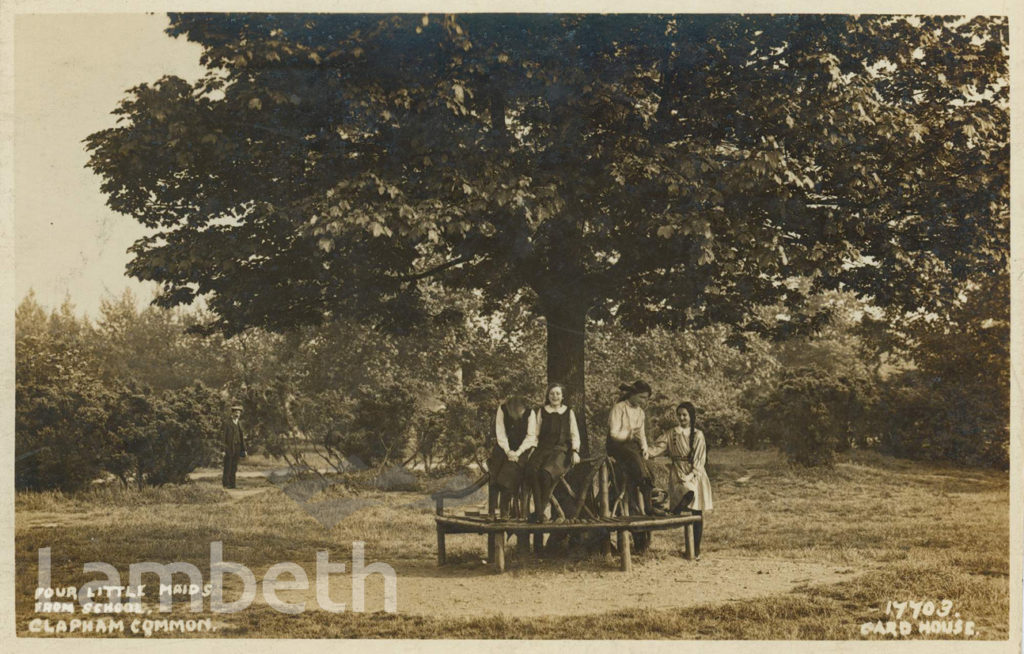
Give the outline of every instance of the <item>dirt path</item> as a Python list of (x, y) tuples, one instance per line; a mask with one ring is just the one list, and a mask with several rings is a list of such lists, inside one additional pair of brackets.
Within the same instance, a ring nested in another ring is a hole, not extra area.
[[(575, 616), (627, 609), (667, 609), (746, 599), (789, 592), (804, 583), (831, 584), (851, 578), (856, 571), (837, 566), (805, 561), (717, 555), (695, 562), (673, 557), (645, 561), (635, 560), (633, 573), (624, 573), (611, 566), (604, 568), (599, 563), (585, 562), (586, 570), (572, 570), (571, 564), (548, 562), (530, 562), (524, 567), (498, 576), (478, 562), (437, 568), (434, 564), (407, 563), (394, 565), (397, 574), (398, 610), (399, 614), (453, 617), (477, 617), (501, 615), (506, 617)], [(365, 602), (367, 611), (381, 610), (383, 606), (383, 580), (378, 574), (366, 580)], [(330, 595), (332, 600), (349, 602), (351, 598), (351, 576), (347, 573), (330, 576)], [(306, 591), (279, 591), (278, 596), (288, 602), (306, 601), (306, 610), (317, 608), (315, 587)], [(538, 593), (548, 598), (545, 602), (537, 602)], [(311, 572), (316, 568), (308, 563), (305, 568)]]

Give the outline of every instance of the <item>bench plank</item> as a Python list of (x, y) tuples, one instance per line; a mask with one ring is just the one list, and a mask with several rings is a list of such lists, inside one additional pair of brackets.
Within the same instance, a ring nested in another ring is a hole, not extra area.
[(465, 533), (492, 533), (508, 531), (518, 531), (534, 533), (586, 530), (605, 528), (616, 530), (627, 528), (631, 530), (654, 530), (674, 528), (699, 522), (702, 517), (696, 515), (674, 516), (653, 516), (635, 515), (633, 516), (610, 517), (598, 520), (584, 520), (534, 523), (518, 520), (492, 521), (483, 517), (445, 516), (435, 516), (436, 523), (443, 526), (451, 533), (458, 531)]

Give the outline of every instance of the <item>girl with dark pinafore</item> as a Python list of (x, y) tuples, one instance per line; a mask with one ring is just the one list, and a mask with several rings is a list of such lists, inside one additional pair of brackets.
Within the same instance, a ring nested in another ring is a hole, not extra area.
[(548, 387), (545, 405), (532, 412), (526, 439), (521, 447), (524, 451), (536, 446), (525, 467), (525, 480), (533, 494), (534, 512), (530, 517), (531, 522), (545, 522), (544, 514), (555, 486), (572, 465), (580, 462), (580, 436), (577, 422), (574, 412), (563, 401), (565, 391), (561, 384), (555, 383)]

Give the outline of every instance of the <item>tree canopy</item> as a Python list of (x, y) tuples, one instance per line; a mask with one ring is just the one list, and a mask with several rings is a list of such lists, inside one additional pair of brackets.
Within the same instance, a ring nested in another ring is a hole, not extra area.
[(716, 15), (429, 15), (171, 14), (168, 33), (202, 44), (207, 76), (193, 84), (171, 76), (133, 88), (117, 109), (119, 125), (89, 136), (90, 166), (101, 175), (110, 206), (155, 230), (133, 246), (129, 274), (164, 284), (158, 303), (172, 307), (203, 295), (215, 318), (208, 327), (231, 334), (253, 325), (278, 330), (342, 315), (402, 328), (418, 325), (429, 312), (424, 295), (437, 285), (480, 292), (488, 310), (523, 301), (548, 324), (548, 373), (581, 394), (587, 320), (619, 323), (630, 330), (726, 323), (752, 332), (769, 330), (753, 307), (782, 301), (790, 328), (816, 324), (804, 311), (807, 292), (845, 288), (898, 315), (953, 316), (980, 279), (1007, 276), (1009, 209), (1008, 32), (1006, 18)]

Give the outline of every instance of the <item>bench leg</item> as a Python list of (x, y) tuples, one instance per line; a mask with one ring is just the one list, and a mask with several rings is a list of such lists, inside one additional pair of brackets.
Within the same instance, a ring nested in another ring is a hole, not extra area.
[(493, 533), (487, 533), (487, 561), (492, 563), (495, 559), (496, 541), (496, 535)]
[(506, 538), (504, 532), (499, 532), (491, 536), (494, 543), (495, 555), (494, 559), (497, 572), (502, 574), (505, 570), (505, 550)]
[(438, 565), (441, 566), (446, 563), (445, 536), (445, 530), (441, 525), (437, 525), (437, 548)]
[(499, 500), (499, 490), (497, 486), (493, 485), (488, 485), (488, 517), (493, 520), (496, 516)]
[(628, 530), (618, 530), (618, 547), (621, 557), (621, 571), (628, 572), (632, 571), (631, 553), (630, 536)]
[(692, 523), (690, 523), (685, 525), (686, 551), (686, 558), (689, 560), (694, 560), (695, 556), (694, 527)]
[(522, 555), (528, 555), (530, 551), (530, 536), (529, 532), (523, 531), (516, 532), (517, 548)]

